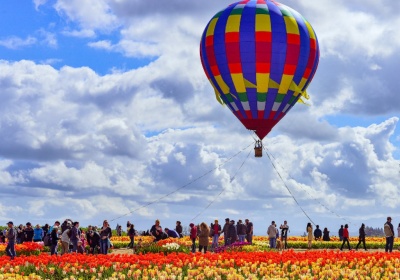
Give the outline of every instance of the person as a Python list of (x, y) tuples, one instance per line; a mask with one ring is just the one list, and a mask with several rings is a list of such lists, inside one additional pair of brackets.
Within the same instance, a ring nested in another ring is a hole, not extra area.
[(24, 227), (21, 223), (17, 228), (16, 230), (17, 234), (17, 244), (22, 244), (25, 240)]
[(312, 247), (313, 233), (313, 229), (311, 223), (309, 223), (311, 222), (307, 223), (306, 232), (307, 230), (308, 238), (308, 249), (310, 250)]
[(61, 235), (61, 255), (63, 255), (67, 253), (69, 253), (70, 238), (71, 232), (71, 225), (69, 228), (65, 228)]
[(14, 228), (12, 220), (7, 223), (8, 229), (6, 236), (8, 243), (5, 250), (6, 250), (6, 253), (10, 258), (12, 260), (16, 257), (15, 246), (17, 236), (17, 232)]
[(344, 228), (343, 230), (343, 226), (342, 224), (338, 232), (339, 240), (342, 241), (343, 241), (343, 234)]
[(246, 239), (248, 243), (252, 244), (253, 230), (253, 223), (248, 220), (250, 219), (245, 219), (246, 229)]
[(280, 237), (279, 229), (276, 227), (276, 223), (275, 225), (276, 235), (276, 249), (281, 250), (282, 248), (282, 243)]
[(85, 250), (84, 247), (83, 243), (80, 239), (78, 242), (77, 251), (78, 254), (83, 254)]
[(26, 226), (24, 230), (22, 231), (24, 231), (25, 239), (26, 242), (32, 242), (33, 240), (34, 235), (34, 231), (30, 222), (29, 222), (25, 224), (27, 225)]
[(99, 252), (100, 244), (100, 236), (98, 232), (91, 230), (89, 233), (90, 237), (89, 246), (90, 246), (89, 253), (94, 254)]
[(160, 221), (158, 219), (154, 222), (156, 223), (151, 227), (150, 231), (150, 235), (154, 237), (154, 240), (152, 241), (156, 242), (162, 239), (162, 232), (163, 234), (162, 227), (160, 225)]
[(272, 221), (270, 226), (269, 226), (267, 230), (267, 234), (269, 238), (270, 249), (275, 248), (276, 248), (276, 230), (275, 223), (276, 222)]
[(285, 219), (283, 226), (282, 224), (280, 225), (281, 233), (281, 241), (284, 246), (284, 249), (287, 249), (287, 239), (288, 235), (289, 227), (286, 220)]
[(60, 223), (57, 219), (57, 221), (55, 221), (54, 225), (50, 227), (49, 226), (48, 233), (49, 234), (51, 234), (52, 230), (54, 226), (57, 226), (58, 229), (60, 227)]
[(316, 229), (314, 231), (314, 237), (316, 241), (321, 239), (322, 235), (322, 232), (320, 228), (319, 229), (319, 225), (316, 225)]
[(70, 241), (72, 244), (72, 252), (77, 252), (78, 242), (80, 239), (81, 232), (80, 231), (79, 226), (79, 222), (75, 221), (73, 224), (72, 228), (70, 230)]
[(136, 234), (135, 227), (134, 229), (134, 224), (130, 223), (130, 225), (128, 231), (128, 235), (130, 239), (130, 244), (129, 242), (128, 248), (129, 248), (133, 249), (134, 247), (134, 238)]
[(59, 238), (60, 240), (58, 233), (58, 226), (53, 226), (52, 229), (51, 234), (50, 232), (51, 238), (51, 255), (57, 255), (58, 243)]
[(363, 248), (364, 246), (365, 251), (367, 251), (365, 240), (366, 235), (365, 232), (365, 226), (363, 222), (361, 226), (359, 229), (359, 241), (356, 247), (356, 249), (357, 251), (359, 246), (362, 242), (363, 244)]
[(38, 242), (42, 241), (44, 234), (43, 229), (39, 226), (41, 225), (37, 224), (34, 230), (33, 240), (34, 242)]
[(245, 242), (246, 232), (246, 225), (244, 224), (243, 223), (241, 219), (239, 219), (236, 227), (238, 238), (239, 238), (239, 242)]
[(47, 223), (42, 227), (44, 236), (43, 235), (43, 239), (44, 241), (44, 237), (48, 234), (49, 230), (49, 226)]
[(80, 238), (78, 242), (81, 241), (82, 243), (83, 248), (85, 248), (87, 242), (86, 240), (86, 236), (84, 232), (82, 232), (80, 236)]
[(398, 237), (400, 238), (400, 222), (397, 229), (398, 233)]
[(235, 225), (235, 221), (233, 220), (231, 220), (229, 224), (228, 231), (227, 242), (229, 243), (226, 245), (230, 245), (236, 242), (237, 238), (237, 233)]
[(88, 245), (90, 244), (90, 240), (91, 238), (90, 233), (93, 229), (94, 228), (90, 225), (88, 225), (86, 233), (86, 238)]
[(329, 235), (330, 231), (325, 227), (323, 231), (323, 241), (330, 241), (330, 237)]
[(197, 238), (197, 227), (192, 223), (191, 222), (189, 226), (190, 228), (190, 237), (192, 241), (191, 252), (194, 253), (196, 252), (196, 247), (195, 243)]
[(68, 228), (68, 224), (69, 220), (65, 219), (67, 220), (63, 220), (65, 221), (61, 224), (61, 234)]
[(118, 225), (116, 230), (117, 232), (117, 236), (122, 236), (122, 226), (120, 225)]
[(348, 224), (345, 224), (343, 231), (343, 242), (340, 249), (342, 252), (344, 244), (347, 243), (349, 251), (350, 250), (351, 250), (350, 244), (349, 241), (349, 237)]
[(172, 229), (166, 228), (164, 229), (165, 233), (169, 236), (167, 237), (174, 238), (179, 238), (179, 234), (174, 230)]
[(128, 220), (126, 225), (127, 231), (128, 232), (130, 228), (131, 222)]
[(183, 233), (182, 235), (183, 229), (180, 221), (176, 221), (176, 226), (175, 230), (179, 235), (179, 237), (183, 237)]
[(222, 230), (224, 234), (224, 246), (229, 245), (228, 242), (228, 233), (230, 224), (230, 220), (231, 219), (227, 218), (225, 219), (225, 223)]
[(112, 235), (112, 231), (107, 220), (105, 220), (104, 219), (102, 228), (100, 230), (100, 249), (102, 254), (108, 254), (108, 250), (110, 246), (110, 242), (109, 237), (110, 239)]
[(210, 230), (208, 226), (205, 222), (203, 222), (200, 224), (199, 243), (199, 252), (205, 251), (203, 252), (206, 253), (208, 248), (209, 240)]
[(0, 243), (6, 243), (6, 239), (5, 235), (3, 231), (0, 231)]
[(217, 219), (215, 219), (213, 225), (212, 223), (210, 229), (211, 227), (212, 243), (212, 250), (218, 247), (218, 243), (219, 237), (221, 233), (221, 225), (219, 225), (219, 223)]
[(385, 253), (386, 252), (392, 252), (394, 240), (394, 231), (392, 223), (391, 224), (392, 219), (391, 217), (387, 217), (387, 221), (384, 225), (384, 233), (386, 237)]

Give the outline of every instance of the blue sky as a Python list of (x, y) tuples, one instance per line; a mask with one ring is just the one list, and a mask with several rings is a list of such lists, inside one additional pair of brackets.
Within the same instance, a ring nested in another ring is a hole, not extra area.
[[(264, 234), (272, 219), (280, 223), (287, 219), (292, 228), (292, 234), (301, 234), (309, 219), (301, 212), (300, 205), (315, 223), (334, 232), (341, 224), (348, 223), (354, 235), (362, 222), (370, 226), (381, 227), (389, 214), (396, 225), (400, 220), (396, 215), (400, 209), (399, 194), (400, 132), (398, 126), (400, 102), (398, 74), (399, 70), (400, 20), (397, 15), (400, 3), (356, 0), (352, 2), (340, 0), (281, 1), (306, 17), (317, 33), (321, 50), (320, 66), (308, 91), (311, 97), (310, 106), (296, 105), (264, 140), (282, 179), (278, 175), (267, 156), (256, 160), (252, 155), (253, 139), (226, 107), (221, 107), (215, 100), (213, 91), (203, 72), (199, 57), (200, 36), (211, 17), (232, 2), (225, 0), (218, 1), (94, 0), (36, 0), (32, 1), (6, 1), (0, 8), (0, 133), (2, 141), (0, 148), (0, 223), (13, 220), (17, 223), (50, 223), (68, 218), (79, 219), (82, 224), (100, 224), (103, 219), (111, 219), (113, 226), (131, 221), (140, 229), (148, 229), (155, 219), (160, 219), (164, 227), (173, 227), (177, 219), (187, 225), (198, 215), (194, 222), (210, 222), (216, 218), (251, 219), (256, 224), (256, 234)], [(290, 189), (299, 204), (295, 202), (286, 187)]]
[[(0, 36), (4, 39), (1, 48), (2, 54), (2, 58), (12, 61), (27, 59), (34, 61), (39, 64), (51, 64), (54, 68), (58, 69), (65, 65), (73, 67), (89, 67), (98, 73), (103, 75), (117, 71), (123, 71), (144, 66), (155, 59), (151, 57), (141, 58), (129, 58), (117, 52), (110, 55), (109, 51), (99, 50), (89, 46), (90, 43), (103, 40), (113, 42), (118, 42), (119, 38), (119, 29), (113, 30), (109, 32), (99, 32), (87, 38), (83, 37), (74, 37), (67, 31), (79, 29), (79, 25), (58, 13), (52, 6), (57, 1), (48, 1), (46, 5), (42, 5), (36, 9), (33, 2), (28, 5), (26, 1), (16, 1), (14, 2), (7, 2), (2, 5), (0, 24), (3, 28), (0, 31)], [(18, 29), (18, 33), (14, 32)]]

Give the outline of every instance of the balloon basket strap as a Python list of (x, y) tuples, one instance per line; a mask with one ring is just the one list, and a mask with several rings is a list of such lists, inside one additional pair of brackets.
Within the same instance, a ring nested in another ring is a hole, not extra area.
[(262, 157), (262, 148), (263, 150), (262, 142), (259, 140), (257, 140), (255, 144), (254, 150), (255, 152), (255, 157)]

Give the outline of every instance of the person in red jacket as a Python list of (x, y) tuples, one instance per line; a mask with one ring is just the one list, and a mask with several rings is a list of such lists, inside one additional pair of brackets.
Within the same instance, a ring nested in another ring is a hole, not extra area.
[(192, 223), (190, 223), (190, 237), (192, 241), (192, 245), (191, 249), (192, 253), (195, 253), (196, 251), (196, 247), (195, 243), (197, 238), (197, 227)]
[(343, 242), (341, 246), (340, 250), (343, 250), (343, 247), (346, 242), (347, 242), (348, 248), (350, 251), (351, 249), (349, 241), (349, 237), (348, 224), (345, 224), (343, 232)]

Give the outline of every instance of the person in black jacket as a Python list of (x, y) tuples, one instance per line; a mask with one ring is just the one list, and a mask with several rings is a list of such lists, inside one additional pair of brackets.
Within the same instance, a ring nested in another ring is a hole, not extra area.
[(49, 229), (49, 225), (47, 224), (46, 224), (42, 227), (43, 231), (43, 239), (44, 241), (44, 237), (48, 234)]
[(100, 244), (100, 236), (98, 232), (92, 230), (89, 232), (90, 238), (89, 247), (90, 245), (89, 253), (94, 254), (99, 252)]
[(316, 225), (316, 229), (314, 231), (314, 237), (316, 241), (317, 239), (317, 241), (321, 239), (322, 235), (322, 232), (320, 228), (319, 229), (319, 225)]
[(22, 244), (25, 240), (25, 235), (24, 228), (22, 224), (20, 224), (17, 229), (17, 244)]
[(26, 226), (24, 230), (25, 240), (27, 242), (33, 242), (34, 231), (32, 227), (30, 222), (26, 223)]
[(359, 241), (356, 247), (356, 250), (358, 250), (358, 248), (362, 241), (365, 251), (367, 251), (366, 247), (365, 238), (366, 234), (365, 233), (365, 226), (363, 222), (359, 230)]
[(233, 220), (231, 220), (228, 229), (228, 234), (227, 238), (228, 244), (226, 245), (230, 245), (236, 242), (237, 238), (237, 233), (235, 225), (235, 221)]
[(342, 224), (338, 232), (338, 234), (340, 241), (343, 241), (343, 233), (344, 229)]
[(325, 227), (323, 231), (323, 241), (330, 241), (330, 237), (329, 235), (330, 231)]
[(108, 250), (110, 246), (110, 239), (108, 239), (112, 237), (112, 231), (107, 220), (103, 220), (103, 225), (99, 232), (100, 236), (100, 245), (101, 253), (104, 254), (108, 254)]
[(179, 235), (179, 237), (183, 237), (183, 233), (182, 235), (183, 229), (180, 221), (176, 221), (176, 226), (175, 230)]
[(59, 238), (58, 233), (58, 227), (56, 226), (54, 226), (51, 233), (51, 255), (57, 255), (58, 243)]
[(134, 248), (134, 237), (136, 234), (135, 227), (134, 229), (134, 224), (130, 224), (129, 230), (128, 231), (128, 235), (130, 239), (130, 244), (129, 242), (128, 248)]

